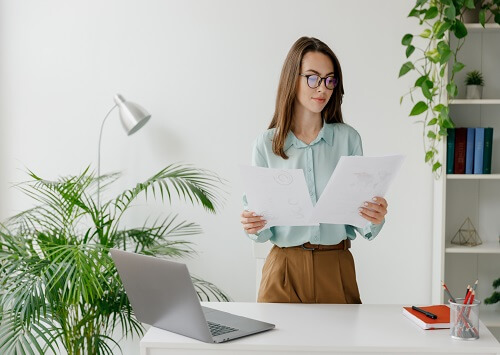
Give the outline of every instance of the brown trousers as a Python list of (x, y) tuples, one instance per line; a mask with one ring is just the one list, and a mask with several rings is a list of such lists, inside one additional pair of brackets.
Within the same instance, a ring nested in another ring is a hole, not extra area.
[(306, 250), (299, 247), (281, 248), (274, 245), (265, 261), (262, 272), (262, 277), (257, 302), (286, 303), (328, 303), (351, 304), (361, 304), (361, 301), (357, 284), (353, 257), (349, 250)]

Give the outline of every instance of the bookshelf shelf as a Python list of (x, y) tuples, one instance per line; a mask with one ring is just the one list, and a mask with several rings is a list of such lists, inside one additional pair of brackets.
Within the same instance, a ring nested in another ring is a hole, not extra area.
[[(500, 113), (500, 73), (498, 66), (500, 58), (500, 26), (496, 24), (487, 24), (485, 29), (479, 24), (465, 24), (469, 33), (456, 60), (465, 64), (466, 69), (456, 73), (454, 80), (458, 87), (459, 97), (466, 97), (465, 77), (467, 72), (476, 69), (481, 71), (486, 79), (482, 94), (485, 99), (473, 100), (463, 98), (452, 100), (449, 106), (449, 113), (457, 128), (493, 128), (491, 167), (492, 174), (443, 174), (434, 182), (433, 268), (432, 277), (432, 302), (438, 304), (443, 302), (445, 298), (441, 285), (441, 280), (445, 281), (450, 290), (463, 290), (469, 283), (479, 280), (477, 289), (478, 299), (483, 300), (494, 292), (492, 282), (500, 277)], [(450, 243), (456, 232), (463, 224), (466, 218), (470, 219), (482, 240), (483, 244), (473, 247), (454, 245)], [(480, 305), (480, 318), (492, 332), (498, 333), (500, 329), (500, 305), (486, 305)], [(447, 163), (447, 139), (443, 139), (439, 151), (441, 161)], [(457, 39), (449, 32), (451, 47), (457, 46)], [(451, 74), (450, 64), (445, 76), (446, 82)], [(441, 103), (446, 104), (447, 100), (444, 96)]]
[(452, 101), (451, 100), (450, 105), (500, 105), (500, 99), (456, 99)]
[(447, 174), (445, 179), (456, 180), (500, 180), (500, 174)]
[(472, 33), (481, 32), (491, 32), (500, 31), (500, 27), (498, 24), (494, 23), (486, 23), (484, 29), (480, 23), (466, 23), (465, 26), (468, 31)]
[(500, 254), (500, 242), (483, 242), (483, 244), (474, 247), (454, 245), (449, 242), (446, 246), (445, 252), (448, 253), (472, 254)]

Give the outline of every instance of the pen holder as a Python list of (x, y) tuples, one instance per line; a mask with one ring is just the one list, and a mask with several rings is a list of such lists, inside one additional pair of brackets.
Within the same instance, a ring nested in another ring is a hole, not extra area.
[(450, 323), (451, 337), (455, 339), (464, 340), (475, 340), (479, 338), (479, 308), (480, 300), (474, 300), (472, 304), (463, 304), (465, 298), (457, 298), (455, 302), (449, 302), (450, 308)]

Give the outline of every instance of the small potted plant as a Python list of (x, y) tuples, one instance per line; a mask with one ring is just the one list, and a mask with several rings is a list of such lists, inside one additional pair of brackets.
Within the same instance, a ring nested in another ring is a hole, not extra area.
[(477, 70), (474, 70), (467, 73), (465, 78), (466, 90), (466, 99), (481, 99), (482, 95), (482, 88), (484, 85), (484, 80), (481, 72)]

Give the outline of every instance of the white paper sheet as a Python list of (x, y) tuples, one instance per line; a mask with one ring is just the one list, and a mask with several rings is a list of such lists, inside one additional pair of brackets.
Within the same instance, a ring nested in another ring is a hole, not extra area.
[(314, 215), (314, 220), (324, 223), (337, 224), (346, 224), (358, 227), (363, 227), (369, 222), (359, 215), (359, 209), (365, 201), (372, 201), (373, 197), (378, 196), (385, 197), (389, 187), (395, 176), (399, 170), (405, 157), (401, 155), (395, 155), (393, 156), (373, 157), (351, 156), (345, 156), (341, 157), (328, 183), (315, 206)]
[(309, 195), (303, 171), (302, 169), (280, 169), (245, 166), (240, 166), (242, 176), (245, 188), (249, 210), (263, 216), (267, 222), (265, 227), (280, 226), (291, 226), (320, 225), (317, 223), (309, 221), (313, 208), (312, 202)]
[(358, 227), (363, 227), (369, 222), (358, 214), (358, 210), (365, 201), (370, 201), (375, 196), (385, 197), (388, 189), (404, 160), (404, 156), (400, 155), (377, 157), (345, 156), (341, 157), (328, 183), (314, 207), (310, 198), (302, 169), (280, 169), (245, 166), (240, 166), (248, 203), (248, 209), (264, 217), (267, 222), (266, 227), (279, 226), (295, 226), (316, 225), (320, 223), (339, 224), (346, 224)]

